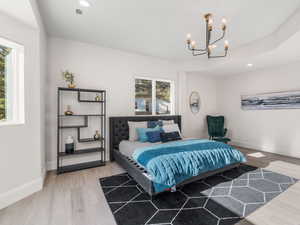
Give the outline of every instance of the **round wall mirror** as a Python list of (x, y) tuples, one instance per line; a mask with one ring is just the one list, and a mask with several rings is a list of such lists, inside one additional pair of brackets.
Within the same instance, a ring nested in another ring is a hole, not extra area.
[(189, 102), (190, 106), (191, 112), (195, 114), (199, 112), (200, 110), (200, 96), (198, 92), (194, 91), (193, 91), (190, 96)]

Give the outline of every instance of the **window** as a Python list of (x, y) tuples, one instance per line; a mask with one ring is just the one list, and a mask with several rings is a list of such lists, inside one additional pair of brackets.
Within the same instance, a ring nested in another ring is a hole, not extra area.
[(0, 121), (6, 120), (7, 118), (7, 89), (6, 91), (7, 72), (9, 65), (11, 50), (13, 49), (3, 46), (0, 45)]
[(23, 47), (17, 44), (2, 38), (0, 38), (0, 125), (7, 124), (18, 123), (23, 122), (24, 118), (24, 108), (23, 104), (24, 100), (23, 85), (24, 58), (24, 52)]
[(174, 91), (173, 93), (174, 87), (173, 82), (171, 81), (143, 78), (135, 78), (135, 115), (165, 115), (174, 114)]

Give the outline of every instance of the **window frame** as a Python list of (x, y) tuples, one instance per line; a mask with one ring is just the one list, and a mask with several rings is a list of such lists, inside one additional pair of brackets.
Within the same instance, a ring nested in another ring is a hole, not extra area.
[[(135, 76), (134, 79), (134, 105), (135, 103), (135, 98), (136, 94), (135, 89), (136, 79), (139, 79), (148, 80), (152, 82), (152, 111), (151, 115), (137, 115), (134, 106), (134, 112), (135, 116), (160, 116), (171, 115), (175, 115), (175, 84), (174, 80), (169, 80), (165, 79), (148, 77), (140, 76)], [(170, 114), (157, 114), (156, 111), (156, 98), (157, 100), (156, 93), (156, 83), (157, 81), (170, 83), (170, 103), (171, 107)]]
[(1, 121), (0, 122), (0, 126), (12, 125), (25, 124), (24, 101), (24, 46), (21, 45), (13, 41), (11, 41), (6, 38), (0, 37), (0, 43), (1, 45), (12, 49), (10, 54), (11, 54), (10, 58), (11, 62), (11, 67), (6, 78), (5, 87), (6, 85), (6, 119)]

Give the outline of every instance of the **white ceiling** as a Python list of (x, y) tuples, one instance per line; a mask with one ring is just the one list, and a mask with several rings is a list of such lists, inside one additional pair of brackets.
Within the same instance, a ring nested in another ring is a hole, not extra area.
[(21, 22), (26, 24), (37, 29), (38, 25), (33, 11), (30, 0), (0, 0), (0, 11), (5, 14), (10, 16)]
[(186, 49), (185, 42), (185, 35), (190, 32), (195, 39), (199, 42), (203, 42), (205, 33), (204, 26), (203, 15), (209, 12), (215, 15), (214, 19), (216, 26), (220, 27), (220, 21), (223, 16), (228, 19), (228, 34), (227, 38), (230, 43), (230, 50), (241, 48), (254, 41), (265, 37), (274, 32), (291, 16), (300, 5), (300, 0), (198, 0), (93, 0), (89, 0), (92, 6), (89, 8), (83, 8), (83, 15), (80, 16), (75, 14), (75, 9), (79, 7), (78, 0), (39, 0), (41, 13), (45, 21), (48, 33), (53, 36), (82, 41), (96, 44), (107, 47), (173, 60), (195, 60)]

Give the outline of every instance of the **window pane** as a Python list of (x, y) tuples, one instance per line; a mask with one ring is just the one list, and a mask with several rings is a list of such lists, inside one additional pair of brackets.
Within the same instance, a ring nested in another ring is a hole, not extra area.
[(136, 115), (152, 115), (152, 81), (150, 80), (140, 79), (136, 79), (135, 82), (135, 111)]
[(7, 58), (11, 51), (11, 49), (0, 45), (0, 120), (6, 120), (7, 118), (7, 104), (6, 100), (7, 96), (6, 91), (6, 80), (7, 62)]
[(170, 114), (171, 112), (171, 84), (170, 82), (156, 81), (156, 113), (160, 115), (163, 114)]

